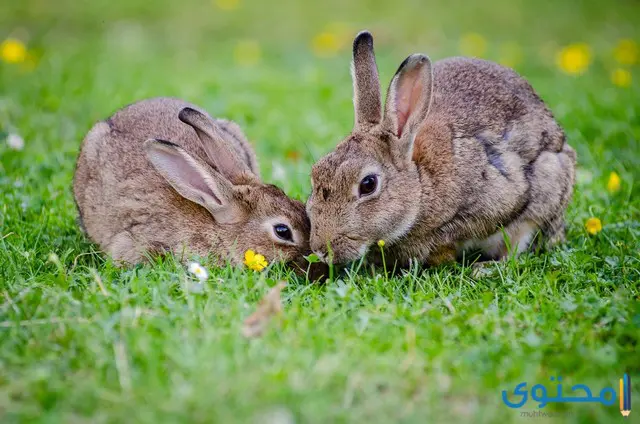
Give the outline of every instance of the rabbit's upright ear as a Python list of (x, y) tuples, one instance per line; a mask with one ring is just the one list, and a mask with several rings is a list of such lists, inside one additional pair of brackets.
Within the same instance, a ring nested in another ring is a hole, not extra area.
[(179, 119), (183, 122), (193, 127), (201, 141), (203, 147), (209, 158), (215, 165), (218, 171), (233, 183), (237, 184), (248, 177), (256, 177), (251, 171), (247, 162), (243, 161), (226, 140), (222, 132), (214, 121), (202, 113), (192, 108), (186, 107), (179, 112)]
[(233, 185), (221, 175), (198, 162), (182, 148), (171, 142), (162, 140), (150, 139), (145, 142), (145, 146), (147, 157), (155, 168), (181, 196), (206, 208), (219, 223), (230, 223), (237, 220), (237, 212), (234, 201), (233, 190)]
[(373, 46), (373, 37), (368, 31), (362, 31), (355, 37), (353, 45), (353, 60), (351, 70), (354, 90), (355, 126), (354, 130), (363, 130), (380, 123), (382, 115), (381, 96), (379, 79)]
[(388, 90), (383, 123), (383, 128), (400, 138), (401, 150), (411, 156), (415, 137), (428, 112), (432, 95), (433, 78), (431, 61), (427, 56), (419, 54), (413, 54), (403, 61), (392, 80)]

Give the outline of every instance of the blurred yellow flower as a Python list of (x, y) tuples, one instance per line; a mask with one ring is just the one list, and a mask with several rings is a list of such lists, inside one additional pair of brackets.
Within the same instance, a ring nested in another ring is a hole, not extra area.
[(632, 76), (630, 71), (621, 68), (617, 68), (611, 73), (610, 77), (613, 84), (619, 87), (626, 88), (631, 86), (632, 80)]
[(619, 191), (621, 186), (621, 178), (615, 171), (610, 173), (609, 179), (607, 184), (607, 188), (609, 192), (613, 193)]
[(239, 5), (240, 1), (241, 0), (213, 0), (214, 5), (218, 8), (222, 10), (229, 11), (237, 9)]
[(588, 68), (591, 62), (591, 49), (586, 43), (578, 43), (567, 46), (557, 53), (556, 60), (558, 67), (564, 72), (571, 75), (578, 75), (584, 73)]
[(289, 150), (285, 153), (285, 157), (290, 160), (295, 161), (296, 161), (300, 160), (301, 156), (299, 152), (296, 150)]
[(0, 56), (2, 60), (8, 63), (18, 63), (22, 62), (26, 59), (27, 55), (27, 51), (26, 47), (22, 41), (16, 39), (8, 38), (0, 44)]
[(481, 35), (477, 33), (469, 33), (464, 35), (461, 39), (459, 44), (459, 48), (462, 54), (466, 56), (477, 57), (482, 57), (486, 53), (487, 47), (487, 42), (485, 38)]
[(242, 66), (253, 66), (259, 63), (261, 59), (261, 51), (260, 46), (257, 41), (251, 40), (245, 40), (237, 43), (234, 49), (234, 58), (236, 63)]
[(594, 235), (602, 231), (602, 225), (601, 220), (595, 217), (591, 217), (586, 221), (585, 226), (586, 230), (589, 234)]
[(639, 53), (638, 46), (634, 40), (628, 39), (623, 39), (619, 41), (614, 50), (614, 57), (620, 64), (627, 65), (631, 65), (636, 63), (638, 59)]
[(319, 57), (329, 57), (334, 55), (344, 47), (350, 40), (351, 35), (349, 27), (346, 23), (338, 22), (334, 22), (327, 24), (323, 31), (314, 36), (311, 42), (311, 48), (314, 54)]
[(381, 248), (383, 248), (385, 245), (385, 241), (381, 239), (379, 241), (378, 239), (377, 245)]
[(328, 32), (321, 32), (315, 36), (312, 40), (311, 47), (313, 52), (316, 56), (323, 57), (327, 57), (335, 55), (339, 51), (340, 47), (340, 43), (338, 37), (334, 33)]
[(263, 255), (257, 253), (252, 250), (247, 250), (245, 253), (245, 259), (244, 264), (249, 268), (256, 271), (262, 271), (268, 264), (268, 263)]

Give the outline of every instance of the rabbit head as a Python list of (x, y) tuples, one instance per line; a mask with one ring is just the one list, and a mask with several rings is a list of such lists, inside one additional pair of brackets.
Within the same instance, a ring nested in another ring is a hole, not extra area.
[(352, 70), (354, 93), (355, 125), (352, 133), (337, 146), (335, 150), (319, 160), (312, 168), (312, 192), (306, 206), (311, 220), (311, 249), (322, 258), (339, 264), (360, 258), (371, 245), (381, 239), (391, 243), (406, 234), (413, 225), (420, 208), (420, 179), (417, 167), (412, 159), (414, 139), (428, 111), (432, 93), (432, 66), (428, 57), (416, 54), (408, 57), (399, 67), (389, 86), (384, 111), (382, 107), (379, 79), (373, 47), (373, 38), (369, 32), (360, 32), (354, 40)]
[(310, 254), (308, 241), (310, 226), (303, 203), (290, 198), (280, 188), (263, 183), (225, 140), (224, 135), (214, 121), (192, 108), (183, 108), (179, 114), (179, 119), (194, 128), (206, 153), (207, 161), (190, 154), (180, 146), (169, 141), (154, 139), (145, 141), (146, 155), (155, 169), (179, 195), (191, 202), (195, 209), (198, 204), (211, 215), (211, 226), (201, 230), (202, 238), (212, 233), (221, 245), (219, 250), (228, 251), (233, 263), (242, 264), (246, 250), (252, 250), (263, 255), (269, 262), (274, 260), (292, 262), (305, 270), (303, 255)]

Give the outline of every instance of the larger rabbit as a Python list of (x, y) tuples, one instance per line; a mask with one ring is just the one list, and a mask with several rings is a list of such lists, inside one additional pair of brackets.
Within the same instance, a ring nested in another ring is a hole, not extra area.
[(565, 238), (564, 214), (572, 193), (577, 155), (566, 142), (564, 132), (530, 84), (512, 70), (489, 61), (467, 58), (449, 58), (432, 64), (428, 57), (418, 54), (409, 56), (400, 66), (390, 84), (383, 112), (372, 35), (363, 31), (354, 39), (352, 72), (354, 87), (355, 126), (353, 132), (330, 153), (318, 161), (312, 168), (312, 193), (306, 206), (311, 220), (311, 246), (314, 252), (326, 261), (344, 263), (360, 258), (378, 239), (386, 240), (385, 254), (403, 266), (413, 258), (424, 263), (436, 264), (453, 259), (465, 249), (480, 248), (486, 257), (497, 259), (505, 257), (509, 251), (520, 252), (528, 249), (538, 232), (545, 245), (554, 245)]
[(250, 249), (262, 254), (269, 260), (295, 261), (305, 269), (303, 255), (310, 253), (308, 239), (310, 225), (302, 203), (287, 197), (283, 191), (260, 180), (255, 154), (239, 127), (233, 122), (211, 118), (203, 111), (184, 101), (168, 98), (155, 98), (138, 102), (119, 111), (107, 120), (96, 124), (83, 141), (74, 179), (74, 193), (82, 224), (89, 237), (118, 262), (135, 263), (142, 261), (148, 255), (171, 252), (181, 258), (191, 254), (205, 255), (212, 254), (223, 261), (228, 259), (242, 265), (244, 252)]

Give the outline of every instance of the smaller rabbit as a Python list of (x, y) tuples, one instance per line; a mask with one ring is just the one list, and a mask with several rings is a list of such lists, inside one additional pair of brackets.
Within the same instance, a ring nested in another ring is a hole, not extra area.
[(77, 162), (73, 188), (82, 226), (90, 238), (115, 260), (130, 264), (141, 262), (149, 255), (171, 252), (181, 258), (186, 254), (208, 255), (212, 253), (222, 261), (227, 260), (242, 265), (245, 251), (252, 250), (264, 255), (267, 260), (293, 261), (301, 269), (307, 269), (302, 255), (310, 253), (308, 241), (310, 225), (302, 202), (288, 198), (278, 187), (261, 183), (255, 154), (238, 125), (229, 121), (211, 118), (203, 111), (181, 100), (169, 98), (154, 98), (135, 103), (120, 110), (107, 120), (97, 123), (84, 139)]
[(410, 55), (400, 66), (390, 84), (383, 110), (372, 35), (362, 31), (354, 40), (352, 71), (354, 86), (355, 126), (353, 132), (330, 153), (319, 160), (312, 168), (312, 192), (306, 206), (312, 225), (310, 240), (312, 250), (327, 262), (344, 263), (361, 258), (380, 238), (386, 242), (385, 259), (404, 266), (412, 259), (432, 265), (452, 260), (467, 250), (479, 249), (487, 259), (503, 259), (508, 253), (526, 251), (538, 233), (541, 241), (550, 246), (564, 240), (564, 213), (571, 198), (575, 177), (576, 154), (566, 142), (564, 132), (530, 84), (512, 70), (491, 62), (469, 58), (449, 58), (432, 64), (427, 55)]

